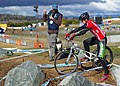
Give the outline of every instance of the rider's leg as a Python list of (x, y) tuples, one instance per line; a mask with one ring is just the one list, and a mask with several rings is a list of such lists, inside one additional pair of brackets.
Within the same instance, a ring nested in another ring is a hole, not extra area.
[(100, 60), (100, 61), (103, 67), (104, 73), (104, 75), (98, 80), (101, 82), (102, 82), (108, 78), (109, 76), (109, 72), (107, 64), (107, 61), (103, 59)]
[[(90, 51), (90, 46), (97, 44), (98, 41), (96, 37), (94, 36), (92, 37), (87, 39), (83, 41), (83, 43), (85, 51), (91, 52)], [(86, 60), (87, 59), (89, 58), (85, 57), (83, 58), (81, 58), (80, 61), (82, 62)], [(90, 54), (88, 53), (85, 54), (88, 56), (90, 56)]]
[[(91, 52), (90, 51), (90, 47), (88, 47), (96, 44), (97, 44), (98, 41), (96, 37), (95, 36), (90, 38), (89, 38), (83, 41), (83, 43), (85, 51)], [(89, 56), (89, 54), (87, 52), (86, 54)]]
[(100, 61), (103, 67), (104, 73), (104, 77), (103, 75), (100, 79), (101, 82), (107, 79), (109, 77), (108, 73), (109, 75), (108, 65), (107, 67), (108, 62), (104, 59), (105, 49), (105, 47), (107, 39), (106, 38), (101, 41), (99, 41), (98, 45), (97, 43), (98, 55), (97, 53), (99, 60), (100, 58)]

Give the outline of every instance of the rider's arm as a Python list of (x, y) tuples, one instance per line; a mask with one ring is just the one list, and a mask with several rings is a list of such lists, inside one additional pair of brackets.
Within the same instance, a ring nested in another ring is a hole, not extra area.
[(89, 29), (85, 28), (75, 33), (75, 36), (77, 36), (85, 34)]
[(71, 34), (79, 31), (83, 29), (80, 27), (79, 28), (75, 28), (75, 29), (69, 32)]
[(86, 27), (86, 24), (84, 24), (84, 25), (71, 31), (69, 32), (70, 34), (82, 31), (83, 33), (82, 29), (83, 31)]

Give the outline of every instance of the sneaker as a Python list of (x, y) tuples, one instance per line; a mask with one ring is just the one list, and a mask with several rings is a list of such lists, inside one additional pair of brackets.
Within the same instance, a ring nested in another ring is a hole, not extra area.
[(108, 80), (109, 74), (104, 74), (104, 76), (103, 76), (98, 80), (101, 82), (105, 81), (107, 78)]
[(84, 57), (80, 59), (80, 62), (83, 62), (89, 59), (86, 57)]

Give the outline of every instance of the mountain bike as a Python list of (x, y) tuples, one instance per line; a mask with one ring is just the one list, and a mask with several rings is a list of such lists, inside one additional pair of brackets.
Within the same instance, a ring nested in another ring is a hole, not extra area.
[[(91, 63), (93, 67), (97, 67), (101, 66), (101, 64), (99, 58), (97, 56), (97, 49), (94, 49), (93, 52), (88, 52), (83, 49), (80, 47), (75, 43), (71, 40), (68, 39), (70, 38), (66, 38), (66, 40), (67, 40), (69, 44), (71, 44), (70, 48), (63, 49), (63, 51), (59, 52), (56, 56), (54, 60), (54, 66), (56, 70), (59, 74), (66, 74), (75, 72), (78, 68), (79, 64), (81, 67), (82, 69), (85, 65), (83, 64), (90, 63)], [(105, 52), (106, 50), (104, 57), (104, 58), (108, 63), (109, 64), (113, 63), (113, 53), (111, 49), (107, 46), (105, 46)], [(81, 58), (83, 58), (84, 57), (88, 58), (84, 61), (82, 62), (78, 60)], [(89, 53), (89, 57), (88, 55)]]

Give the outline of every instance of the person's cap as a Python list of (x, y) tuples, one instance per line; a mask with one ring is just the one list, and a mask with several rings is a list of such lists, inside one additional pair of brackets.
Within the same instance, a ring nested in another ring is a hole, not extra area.
[(58, 5), (54, 4), (52, 6), (53, 9), (58, 9)]

